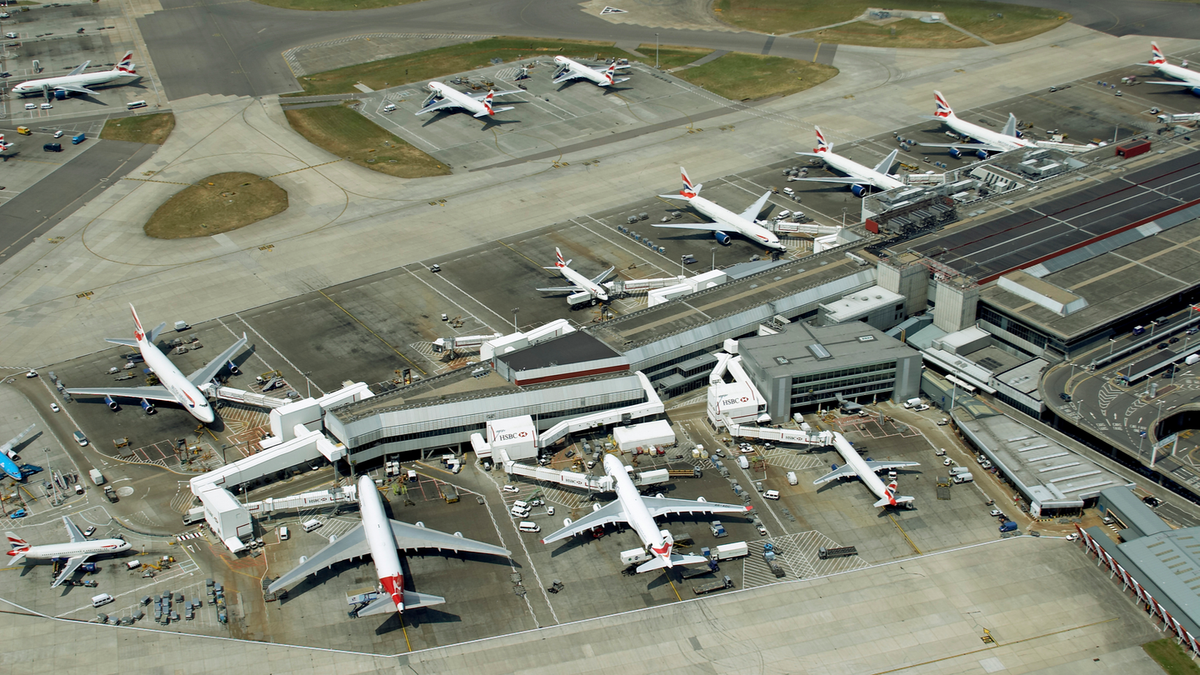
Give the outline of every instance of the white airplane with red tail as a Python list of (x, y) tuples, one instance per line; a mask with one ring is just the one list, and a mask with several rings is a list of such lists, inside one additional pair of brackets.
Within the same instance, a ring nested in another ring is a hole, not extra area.
[(520, 90), (505, 91), (497, 92), (490, 90), (485, 94), (470, 94), (464, 93), (442, 83), (434, 81), (429, 83), (428, 87), (432, 92), (423, 103), (417, 115), (453, 108), (459, 108), (467, 111), (477, 118), (494, 116), (496, 113), (515, 109), (511, 106), (497, 108), (493, 106), (493, 97), (524, 93)]
[(681, 176), (683, 183), (683, 188), (678, 194), (658, 195), (662, 198), (685, 201), (696, 210), (714, 221), (705, 223), (673, 224), (653, 223), (654, 227), (675, 229), (708, 230), (713, 232), (717, 241), (723, 245), (728, 245), (731, 241), (730, 233), (739, 234), (753, 242), (773, 250), (787, 251), (775, 234), (758, 224), (757, 219), (771, 193), (766, 192), (748, 208), (739, 215), (705, 198), (699, 196), (702, 188), (702, 184), (693, 184), (685, 170), (681, 166)]
[(303, 578), (345, 560), (370, 555), (375, 565), (380, 590), (376, 599), (356, 613), (359, 617), (443, 604), (445, 599), (438, 596), (406, 591), (398, 550), (413, 551), (427, 549), (474, 553), (510, 557), (510, 551), (497, 546), (426, 528), (422, 524), (411, 525), (388, 518), (372, 477), (365, 475), (358, 479), (357, 492), (362, 522), (347, 533), (334, 539), (310, 558), (302, 558), (299, 565), (270, 584), (267, 591), (275, 593)]
[(795, 179), (802, 181), (847, 184), (855, 196), (862, 197), (867, 193), (867, 187), (872, 187), (884, 191), (906, 185), (903, 181), (890, 174), (890, 169), (896, 160), (899, 150), (894, 150), (872, 169), (848, 158), (833, 153), (833, 144), (827, 142), (819, 127), (814, 127), (819, 146), (812, 152), (797, 152), (796, 154), (821, 158), (828, 167), (848, 175), (844, 177), (809, 177)]
[(566, 292), (572, 294), (568, 297), (568, 301), (572, 306), (586, 303), (595, 304), (609, 301), (609, 291), (602, 284), (616, 268), (611, 267), (595, 277), (590, 279), (569, 267), (571, 260), (564, 260), (560, 250), (556, 247), (556, 263), (554, 267), (547, 267), (543, 269), (558, 271), (569, 281), (575, 285), (563, 287), (551, 287), (535, 289), (542, 292)]
[(1179, 81), (1148, 81), (1143, 83), (1169, 86), (1186, 87), (1191, 88), (1193, 94), (1200, 95), (1200, 72), (1187, 68), (1187, 62), (1183, 61), (1181, 65), (1177, 66), (1169, 63), (1161, 50), (1156, 43), (1152, 42), (1152, 56), (1148, 64), (1155, 67), (1160, 73), (1166, 76), (1175, 78)]
[(553, 58), (559, 68), (552, 80), (552, 84), (558, 84), (578, 79), (583, 79), (601, 87), (609, 87), (622, 82), (629, 81), (629, 77), (615, 78), (616, 72), (629, 66), (618, 66), (615, 62), (606, 68), (591, 67), (580, 63), (564, 56), (558, 55)]
[(63, 516), (63, 522), (71, 539), (70, 543), (51, 544), (34, 546), (11, 532), (5, 532), (11, 549), (6, 553), (10, 558), (8, 566), (24, 559), (33, 560), (44, 560), (65, 559), (66, 563), (53, 582), (51, 588), (59, 586), (92, 556), (117, 554), (130, 549), (131, 545), (122, 539), (89, 540), (67, 516)]
[(849, 443), (841, 433), (833, 432), (833, 445), (846, 463), (840, 467), (833, 465), (831, 472), (814, 481), (813, 485), (820, 485), (834, 480), (857, 477), (880, 499), (874, 503), (875, 507), (902, 506), (913, 509), (914, 498), (910, 496), (896, 496), (897, 484), (894, 480), (886, 486), (876, 473), (878, 471), (919, 466), (916, 462), (888, 462), (864, 460), (850, 442)]
[(137, 75), (132, 58), (132, 52), (127, 52), (115, 67), (107, 71), (84, 72), (91, 61), (87, 61), (74, 69), (68, 75), (26, 81), (13, 87), (11, 93), (21, 95), (40, 94), (52, 91), (64, 91), (92, 95), (97, 93), (87, 87), (103, 84), (107, 84), (123, 78), (133, 77)]
[(639, 536), (652, 559), (636, 568), (638, 573), (681, 565), (706, 563), (707, 559), (701, 556), (672, 554), (673, 539), (668, 531), (658, 529), (653, 517), (676, 514), (745, 513), (753, 508), (747, 506), (655, 497), (642, 497), (629, 476), (624, 464), (612, 454), (604, 456), (603, 465), (606, 474), (613, 478), (618, 499), (575, 521), (566, 518), (564, 527), (543, 539), (542, 543), (547, 544), (617, 522), (628, 523)]

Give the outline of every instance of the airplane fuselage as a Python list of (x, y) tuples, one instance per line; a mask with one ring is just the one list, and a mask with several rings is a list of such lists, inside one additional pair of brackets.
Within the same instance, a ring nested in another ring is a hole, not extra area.
[(993, 131), (953, 116), (940, 118), (942, 122), (956, 133), (983, 143), (1000, 147), (1007, 151), (1028, 147), (1036, 147), (1036, 143)]
[(621, 461), (611, 454), (604, 457), (603, 464), (605, 472), (613, 478), (618, 499), (630, 525), (641, 539), (648, 552), (659, 558), (663, 558), (668, 566), (672, 566), (670, 561), (671, 545), (664, 539), (660, 530), (647, 509)]
[(854, 447), (840, 434), (834, 433), (833, 445), (845, 463), (853, 469), (860, 479), (868, 488), (874, 494), (881, 499), (892, 498), (885, 485), (879, 477), (865, 462)]
[(357, 486), (362, 522), (366, 539), (376, 570), (378, 578), (384, 590), (392, 599), (398, 612), (404, 612), (403, 590), (403, 577), (396, 540), (388, 518), (384, 510), (381, 498), (372, 478), (368, 474), (359, 478)]
[(735, 232), (762, 246), (773, 249), (782, 251), (786, 250), (776, 235), (765, 228), (703, 197), (684, 197), (690, 205), (702, 214), (710, 218), (715, 222), (728, 227), (728, 232)]
[(47, 87), (52, 90), (57, 86), (64, 85), (87, 87), (109, 83), (125, 77), (134, 77), (134, 74), (126, 73), (113, 69), (113, 70), (39, 79), (24, 82), (12, 88), (12, 93), (22, 95), (41, 94)]
[(580, 273), (567, 266), (562, 266), (558, 268), (563, 277), (567, 279), (580, 288), (586, 290), (595, 298), (605, 303), (609, 298), (607, 290), (603, 287), (594, 283), (589, 279)]
[(1155, 66), (1159, 72), (1166, 76), (1171, 77), (1192, 85), (1200, 86), (1200, 72), (1195, 71), (1185, 67), (1167, 63), (1162, 63)]
[(65, 543), (31, 546), (24, 554), (25, 558), (37, 560), (50, 560), (60, 558), (68, 558), (87, 555), (88, 556), (114, 554), (129, 550), (132, 546), (127, 542), (120, 539), (106, 539), (94, 541)]
[(881, 190), (887, 190), (904, 186), (902, 181), (868, 167), (846, 157), (836, 154), (831, 151), (818, 153), (828, 166), (849, 176), (860, 179), (865, 183)]
[(604, 73), (579, 63), (569, 58), (557, 54), (554, 59), (556, 63), (567, 68), (591, 82), (597, 85), (606, 87), (612, 85)]
[(215, 415), (204, 394), (183, 375), (167, 356), (148, 340), (147, 335), (139, 331), (136, 335), (138, 348), (146, 364), (159, 379), (161, 385), (167, 389), (179, 404), (192, 415), (204, 423), (212, 423), (215, 419)]
[(482, 102), (475, 99), (460, 92), (452, 87), (443, 84), (435, 81), (429, 83), (428, 87), (442, 97), (451, 101), (458, 106), (474, 115), (486, 112), (486, 107)]

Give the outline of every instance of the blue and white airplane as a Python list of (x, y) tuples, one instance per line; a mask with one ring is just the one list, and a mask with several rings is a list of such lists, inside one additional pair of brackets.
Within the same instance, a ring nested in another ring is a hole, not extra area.
[(30, 431), (34, 429), (36, 425), (30, 425), (18, 435), (1, 446), (0, 447), (0, 470), (15, 480), (20, 481), (23, 479), (22, 473), (14, 460), (17, 458), (17, 453), (13, 450)]

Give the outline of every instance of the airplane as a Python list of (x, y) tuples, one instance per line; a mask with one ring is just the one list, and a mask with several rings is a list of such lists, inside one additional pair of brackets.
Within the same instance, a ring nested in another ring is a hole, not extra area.
[(961, 158), (964, 151), (973, 152), (981, 159), (987, 159), (991, 153), (1002, 153), (1023, 148), (1051, 148), (1072, 153), (1084, 152), (1097, 148), (1096, 144), (1083, 145), (1054, 141), (1036, 141), (1022, 138), (1016, 127), (1017, 120), (1010, 111), (1006, 124), (1000, 132), (996, 132), (957, 117), (942, 94), (935, 90), (936, 111), (933, 119), (941, 121), (965, 139), (974, 139), (967, 142), (943, 144), (937, 143), (918, 143), (919, 146), (949, 148), (951, 156), (957, 159)]
[(15, 480), (19, 481), (23, 480), (23, 476), (15, 461), (19, 455), (12, 449), (37, 425), (31, 425), (16, 436), (4, 444), (0, 446), (0, 470)]
[(857, 412), (866, 409), (864, 405), (858, 403), (844, 398), (840, 393), (835, 393), (836, 400), (838, 401), (841, 408), (847, 412)]
[(917, 462), (885, 462), (864, 460), (841, 433), (833, 432), (833, 445), (846, 463), (840, 468), (835, 464), (831, 472), (814, 481), (813, 485), (820, 485), (837, 479), (857, 477), (862, 480), (873, 493), (880, 498), (873, 506), (878, 507), (897, 506), (903, 505), (907, 508), (913, 508), (914, 497), (908, 496), (896, 496), (897, 483), (894, 481), (885, 486), (875, 472), (884, 470), (920, 466)]
[(833, 153), (833, 144), (827, 142), (819, 128), (814, 126), (819, 146), (812, 152), (799, 152), (795, 154), (821, 158), (828, 167), (849, 175), (845, 177), (820, 177), (795, 179), (804, 181), (848, 184), (855, 197), (863, 197), (867, 192), (868, 185), (884, 191), (905, 185), (906, 184), (888, 173), (896, 159), (899, 149), (894, 150), (872, 169), (850, 159)]
[(1169, 63), (1156, 43), (1151, 41), (1152, 57), (1147, 64), (1155, 67), (1160, 74), (1175, 78), (1179, 81), (1148, 81), (1143, 83), (1150, 84), (1184, 87), (1190, 87), (1194, 95), (1200, 96), (1200, 72), (1187, 68), (1187, 62), (1183, 61), (1179, 67)]
[(302, 559), (299, 565), (270, 584), (267, 591), (273, 593), (305, 577), (339, 562), (366, 555), (372, 556), (382, 591), (375, 600), (357, 612), (358, 617), (442, 604), (446, 601), (442, 597), (403, 590), (403, 577), (398, 550), (438, 549), (510, 557), (510, 552), (504, 548), (425, 528), (421, 525), (412, 525), (387, 518), (379, 493), (371, 476), (364, 475), (358, 479), (357, 487), (362, 523), (335, 539), (308, 559)]
[(71, 539), (69, 543), (50, 544), (33, 546), (12, 532), (5, 532), (11, 548), (7, 553), (10, 558), (8, 565), (10, 566), (23, 559), (38, 560), (49, 560), (66, 558), (66, 563), (52, 584), (51, 588), (57, 587), (73, 574), (79, 566), (93, 556), (117, 554), (130, 549), (131, 545), (122, 539), (88, 540), (68, 516), (62, 516), (63, 522)]
[(618, 69), (628, 68), (630, 66), (617, 66), (615, 62), (606, 68), (596, 68), (585, 65), (564, 56), (558, 55), (553, 59), (560, 67), (552, 80), (552, 84), (558, 84), (578, 79), (584, 79), (600, 87), (608, 87), (627, 81), (631, 78), (626, 77), (617, 79), (614, 75)]
[(562, 276), (574, 284), (574, 286), (541, 288), (535, 289), (544, 292), (568, 292), (572, 294), (567, 300), (573, 305), (589, 302), (592, 306), (609, 300), (609, 290), (600, 284), (614, 271), (615, 267), (611, 267), (595, 277), (590, 279), (569, 267), (571, 260), (564, 261), (560, 251), (556, 246), (556, 253), (557, 261), (554, 267), (547, 267), (543, 269), (560, 271)]
[(434, 81), (429, 83), (428, 87), (432, 92), (423, 103), (423, 108), (414, 114), (418, 115), (450, 108), (462, 108), (477, 118), (492, 116), (496, 113), (515, 109), (511, 106), (498, 108), (493, 107), (493, 97), (524, 93), (522, 90), (505, 91), (497, 92), (490, 90), (485, 94), (466, 94), (439, 82)]
[(15, 144), (11, 142), (6, 142), (3, 134), (0, 134), (0, 151), (6, 150)]
[(158, 378), (161, 384), (153, 386), (66, 389), (72, 396), (105, 396), (105, 401), (114, 411), (118, 407), (111, 397), (124, 397), (154, 401), (166, 401), (178, 403), (193, 416), (204, 423), (212, 423), (215, 419), (215, 414), (199, 387), (208, 385), (213, 378), (247, 342), (246, 334), (218, 356), (190, 375), (185, 377), (173, 363), (153, 343), (165, 327), (165, 321), (149, 333), (145, 332), (132, 304), (130, 306), (136, 328), (133, 340), (122, 338), (106, 338), (106, 342), (138, 348), (147, 366)]
[(11, 93), (23, 95), (39, 94), (49, 91), (64, 91), (85, 94), (97, 93), (87, 87), (91, 86), (110, 83), (116, 80), (137, 75), (132, 59), (132, 52), (128, 52), (112, 70), (83, 73), (91, 61), (85, 62), (73, 70), (67, 75), (26, 81), (13, 87)]
[(603, 457), (604, 472), (613, 478), (618, 499), (573, 522), (566, 518), (563, 528), (541, 540), (544, 545), (599, 527), (618, 522), (628, 523), (641, 538), (646, 549), (654, 558), (638, 567), (636, 571), (642, 573), (676, 565), (683, 565), (705, 563), (706, 559), (700, 556), (672, 554), (673, 539), (667, 530), (659, 530), (653, 519), (656, 516), (690, 513), (744, 513), (751, 510), (753, 506), (747, 506), (655, 497), (642, 497), (629, 476), (623, 463), (611, 454)]
[(719, 244), (728, 245), (732, 239), (727, 232), (737, 233), (758, 244), (774, 250), (787, 251), (776, 235), (757, 223), (756, 218), (763, 208), (771, 192), (766, 192), (748, 208), (740, 214), (736, 214), (699, 195), (703, 184), (693, 184), (685, 171), (681, 166), (681, 174), (684, 187), (678, 195), (660, 195), (661, 198), (685, 201), (702, 214), (716, 222), (681, 224), (670, 224), (654, 223), (653, 227), (699, 230), (711, 230)]

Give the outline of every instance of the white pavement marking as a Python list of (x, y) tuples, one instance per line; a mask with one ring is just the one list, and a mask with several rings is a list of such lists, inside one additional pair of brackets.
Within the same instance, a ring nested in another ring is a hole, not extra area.
[[(475, 320), (480, 324), (497, 332), (495, 328), (483, 321), (467, 310), (461, 305), (447, 296), (424, 279), (411, 270), (404, 268), (409, 274), (454, 305), (458, 307), (466, 314)], [(441, 281), (451, 286), (468, 298), (472, 296), (444, 277), (440, 277)], [(501, 320), (501, 325), (508, 326), (508, 319), (501, 316), (489, 307), (475, 301), (496, 316)]]
[[(294, 364), (268, 341), (244, 319), (237, 312), (233, 315), (240, 321), (252, 332), (277, 354), (294, 370), (302, 377), (304, 377), (312, 387), (317, 389), (323, 397), (326, 393), (318, 386), (312, 383), (303, 372), (305, 372)], [(233, 331), (218, 318), (218, 322), (233, 334), (236, 335)], [(254, 351), (255, 355), (261, 357), (257, 350)], [(267, 368), (272, 368), (268, 363)], [(262, 362), (266, 363), (265, 358)]]

